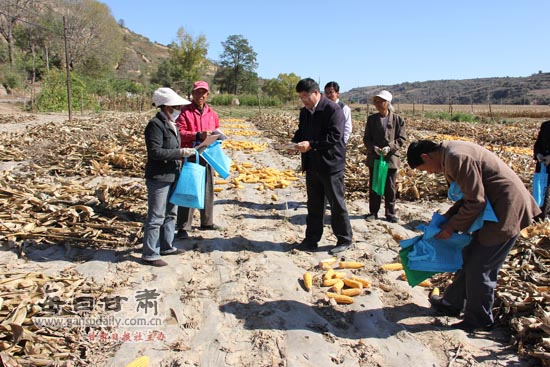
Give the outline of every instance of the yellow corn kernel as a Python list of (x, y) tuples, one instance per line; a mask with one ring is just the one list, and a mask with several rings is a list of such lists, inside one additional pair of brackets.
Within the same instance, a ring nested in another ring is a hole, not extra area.
[(438, 296), (440, 295), (440, 291), (438, 287), (434, 287), (431, 293), (431, 296)]

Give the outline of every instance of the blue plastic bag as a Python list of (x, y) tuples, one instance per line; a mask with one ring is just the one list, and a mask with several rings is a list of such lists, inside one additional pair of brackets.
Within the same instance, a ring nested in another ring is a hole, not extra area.
[(196, 162), (189, 162), (186, 157), (175, 189), (170, 199), (171, 203), (182, 207), (204, 209), (206, 175), (206, 167), (199, 164), (199, 155), (197, 151), (196, 156)]
[(546, 170), (546, 166), (543, 162), (540, 166), (540, 172), (536, 172), (533, 176), (532, 189), (533, 196), (538, 206), (541, 207), (543, 206), (546, 189), (548, 184), (548, 175)]
[[(483, 222), (486, 221), (498, 222), (498, 219), (488, 198), (486, 196), (486, 205), (484, 210), (482, 214), (480, 214), (472, 224), (468, 230), (469, 233), (479, 230), (483, 226)], [(448, 198), (453, 201), (457, 201), (463, 198), (463, 194), (460, 189), (457, 183), (453, 181), (450, 185), (448, 192)]]
[(408, 260), (408, 268), (416, 271), (439, 272), (453, 272), (461, 268), (463, 263), (462, 254), (462, 249), (470, 243), (472, 238), (471, 235), (454, 233), (449, 239), (445, 240), (433, 238), (441, 231), (440, 226), (446, 222), (446, 218), (438, 213), (434, 213), (431, 221), (428, 226), (420, 226), (417, 228), (424, 231), (424, 235), (415, 237), (411, 239), (401, 241), (399, 245), (403, 248), (413, 247), (407, 256)]
[(201, 155), (214, 170), (224, 179), (228, 177), (230, 172), (230, 168), (232, 161), (223, 151), (219, 140), (216, 140), (205, 149), (201, 154)]

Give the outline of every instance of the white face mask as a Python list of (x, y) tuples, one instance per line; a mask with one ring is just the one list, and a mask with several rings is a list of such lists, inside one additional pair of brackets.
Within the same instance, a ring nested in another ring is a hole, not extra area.
[(176, 120), (179, 116), (181, 112), (180, 110), (176, 109), (174, 109), (172, 113), (171, 112), (170, 117), (171, 121), (176, 121)]

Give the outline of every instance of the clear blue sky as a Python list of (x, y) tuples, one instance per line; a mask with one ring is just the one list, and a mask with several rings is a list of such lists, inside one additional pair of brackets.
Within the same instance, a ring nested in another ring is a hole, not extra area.
[(223, 50), (221, 43), (231, 35), (242, 35), (257, 53), (258, 75), (263, 78), (275, 78), (281, 73), (294, 73), (303, 78), (310, 77), (320, 81), (321, 89), (327, 81), (335, 80), (340, 84), (342, 92), (358, 87), (430, 80), (528, 76), (539, 71), (550, 72), (550, 0), (544, 0), (396, 0), (392, 1), (344, 0), (330, 2), (325, 0), (210, 0), (189, 2), (180, 0), (100, 0), (109, 6), (116, 20), (123, 19), (127, 28), (163, 45), (175, 41), (178, 28), (182, 27), (195, 38), (204, 34), (208, 43), (208, 58), (217, 61)]

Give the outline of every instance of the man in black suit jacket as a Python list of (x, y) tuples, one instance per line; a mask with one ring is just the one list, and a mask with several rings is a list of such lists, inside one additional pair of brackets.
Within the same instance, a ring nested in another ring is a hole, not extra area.
[(299, 126), (293, 137), (292, 142), (296, 143), (296, 149), (302, 153), (302, 171), (306, 171), (307, 205), (308, 213), (306, 221), (306, 233), (305, 238), (297, 248), (301, 250), (315, 250), (318, 246), (318, 241), (322, 238), (325, 207), (325, 196), (331, 206), (331, 225), (337, 240), (336, 246), (329, 251), (331, 255), (348, 249), (352, 242), (352, 231), (344, 198), (344, 177), (346, 150), (344, 140), (344, 134), (345, 117), (340, 106), (321, 95), (319, 85), (310, 77), (302, 80), (297, 84), (296, 90), (305, 107), (300, 110)]

